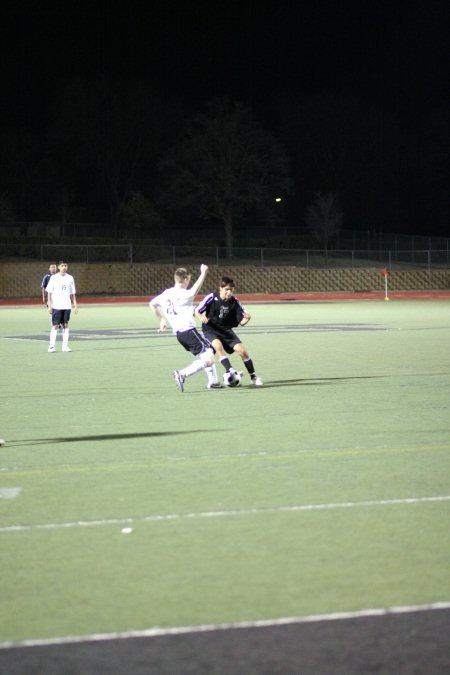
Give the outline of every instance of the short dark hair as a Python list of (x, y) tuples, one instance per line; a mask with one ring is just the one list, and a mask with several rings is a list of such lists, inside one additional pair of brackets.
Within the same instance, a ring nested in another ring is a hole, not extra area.
[(179, 283), (185, 281), (191, 277), (191, 275), (187, 269), (185, 268), (178, 268), (175, 270), (174, 277), (175, 281)]
[(227, 276), (223, 276), (221, 279), (220, 283), (220, 287), (223, 288), (227, 286), (229, 286), (232, 288), (236, 287), (235, 286), (233, 278)]

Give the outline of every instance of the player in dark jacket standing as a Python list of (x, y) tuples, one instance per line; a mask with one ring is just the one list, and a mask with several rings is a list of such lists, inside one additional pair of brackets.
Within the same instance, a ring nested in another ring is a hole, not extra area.
[(51, 276), (57, 273), (57, 265), (53, 262), (49, 267), (49, 271), (45, 275), (42, 280), (41, 285), (42, 300), (43, 304), (47, 306), (47, 295), (46, 288), (50, 280)]
[(233, 328), (246, 325), (252, 317), (233, 295), (234, 287), (234, 281), (231, 277), (225, 276), (221, 278), (218, 294), (214, 292), (207, 295), (195, 310), (195, 315), (202, 323), (202, 329), (205, 336), (211, 343), (219, 356), (220, 361), (227, 373), (233, 368), (227, 355), (235, 352), (240, 355), (247, 370), (254, 386), (262, 386), (263, 382), (256, 374), (253, 362), (241, 340), (234, 331)]

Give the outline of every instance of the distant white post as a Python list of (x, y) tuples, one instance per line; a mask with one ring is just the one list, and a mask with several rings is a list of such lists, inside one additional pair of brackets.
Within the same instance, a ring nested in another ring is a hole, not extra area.
[(385, 292), (385, 296), (384, 300), (387, 301), (389, 301), (388, 292), (388, 271), (386, 267), (384, 267), (383, 272), (384, 278)]

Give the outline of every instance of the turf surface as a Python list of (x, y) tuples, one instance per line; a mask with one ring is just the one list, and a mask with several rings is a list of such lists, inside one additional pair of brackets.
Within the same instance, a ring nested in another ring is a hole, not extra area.
[(71, 353), (47, 354), (49, 319), (42, 308), (0, 308), (1, 435), (8, 442), (0, 451), (0, 561), (2, 572), (1, 643), (138, 631), (156, 627), (215, 625), (407, 605), (424, 605), (449, 601), (450, 307), (447, 301), (251, 305), (252, 323), (239, 331), (266, 386), (252, 389), (246, 376), (240, 389), (206, 390), (202, 372), (187, 381), (184, 395), (177, 391), (170, 373), (190, 361), (173, 336), (157, 334), (155, 319), (145, 305), (83, 306), (71, 322)]

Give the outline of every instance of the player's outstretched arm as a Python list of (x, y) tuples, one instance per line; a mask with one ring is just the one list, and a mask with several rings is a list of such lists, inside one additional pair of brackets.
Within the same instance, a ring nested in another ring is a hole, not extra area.
[(198, 278), (191, 288), (191, 291), (195, 296), (203, 284), (204, 280), (205, 280), (208, 270), (208, 266), (204, 264), (203, 263), (200, 267), (200, 274)]

